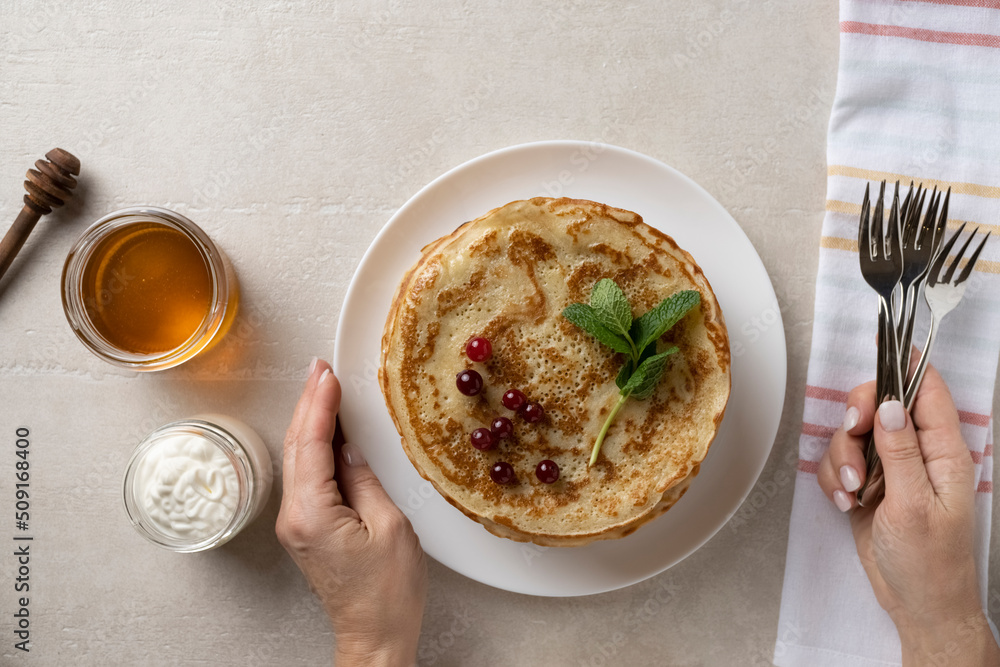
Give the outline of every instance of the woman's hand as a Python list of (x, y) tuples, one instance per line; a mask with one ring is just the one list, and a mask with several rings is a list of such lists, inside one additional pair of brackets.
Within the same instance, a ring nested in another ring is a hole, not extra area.
[(408, 520), (392, 502), (356, 446), (345, 444), (337, 458), (332, 445), (341, 395), (340, 384), (325, 362), (315, 361), (284, 441), (282, 501), (276, 527), (277, 537), (299, 567), (331, 619), (336, 638), (336, 664), (341, 665), (414, 665), (426, 592), (426, 565), (423, 552)]
[[(973, 555), (974, 525), (974, 464), (959, 429), (959, 417), (948, 388), (935, 369), (928, 367), (910, 418), (899, 401), (887, 401), (876, 409), (875, 383), (862, 384), (850, 393), (843, 427), (837, 431), (821, 463), (818, 476), (821, 488), (842, 512), (852, 510), (851, 522), (858, 553), (878, 600), (897, 626), (902, 644), (904, 665), (939, 664), (942, 657), (950, 665), (1000, 665), (1000, 656), (982, 610)], [(867, 433), (874, 428), (875, 445), (884, 466), (885, 498), (875, 507), (857, 508), (855, 493), (865, 479), (864, 447)]]

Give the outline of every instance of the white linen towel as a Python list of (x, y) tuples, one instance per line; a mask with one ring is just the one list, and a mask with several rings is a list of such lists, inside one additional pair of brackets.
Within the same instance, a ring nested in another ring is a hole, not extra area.
[[(951, 229), (963, 222), (1000, 233), (1000, 0), (841, 0), (839, 76), (828, 136), (828, 193), (820, 247), (813, 333), (779, 623), (774, 659), (779, 667), (856, 667), (900, 665), (900, 647), (895, 627), (876, 601), (857, 556), (848, 518), (829, 503), (817, 484), (816, 470), (830, 439), (843, 420), (848, 390), (875, 377), (876, 295), (861, 278), (857, 250), (858, 218), (866, 184), (883, 180), (924, 183), (925, 187), (952, 188), (949, 216)], [(986, 600), (987, 562), (990, 533), (993, 459), (992, 406), (1000, 337), (1000, 241), (991, 241), (985, 248), (960, 306), (945, 319), (930, 359), (948, 382), (960, 412), (963, 432), (976, 466), (976, 553), (985, 608), (1000, 612), (1000, 600)], [(922, 328), (913, 337), (921, 346), (928, 316), (921, 304)]]

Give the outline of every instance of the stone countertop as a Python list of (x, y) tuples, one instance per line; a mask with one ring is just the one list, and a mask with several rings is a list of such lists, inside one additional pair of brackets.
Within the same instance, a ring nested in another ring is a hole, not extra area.
[[(0, 503), (13, 504), (14, 428), (31, 427), (31, 653), (12, 648), (14, 557), (0, 555), (0, 662), (44, 664), (323, 664), (334, 639), (304, 580), (273, 536), (279, 498), (274, 493), (261, 518), (223, 549), (187, 557), (148, 546), (127, 523), (119, 495), (124, 465), (135, 442), (157, 425), (209, 409), (242, 417), (262, 434), (275, 459), (312, 355), (332, 359), (339, 308), (356, 265), (383, 223), (417, 190), (446, 170), (491, 150), (529, 141), (570, 138), (608, 142), (646, 153), (684, 172), (712, 193), (741, 225), (763, 259), (779, 298), (788, 344), (788, 389), (777, 441), (757, 486), (734, 522), (684, 562), (642, 584), (607, 594), (562, 600), (498, 592), (432, 562), (420, 664), (571, 664), (770, 665), (775, 638), (812, 321), (818, 243), (825, 202), (825, 131), (837, 80), (837, 3), (705, 1), (603, 3), (323, 2), (312, 0), (260, 3), (258, 10), (233, 0), (185, 0), (167, 5), (106, 0), (83, 4), (4, 2), (0, 32), (0, 220), (12, 220), (19, 209), (23, 171), (55, 145), (79, 155), (84, 166), (77, 200), (42, 221), (0, 286)], [(67, 251), (85, 225), (110, 211), (137, 203), (169, 207), (195, 220), (229, 254), (239, 272), (244, 298), (235, 330), (214, 351), (178, 369), (142, 376), (118, 371), (93, 357), (75, 340), (62, 314), (58, 279)], [(0, 528), (0, 541), (13, 538), (13, 520)]]

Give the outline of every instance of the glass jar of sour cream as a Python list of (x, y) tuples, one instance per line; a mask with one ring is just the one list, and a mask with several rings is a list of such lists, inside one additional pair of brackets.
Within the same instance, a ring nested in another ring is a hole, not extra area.
[(167, 424), (150, 433), (134, 450), (125, 472), (123, 494), (125, 508), (132, 524), (141, 535), (154, 544), (173, 551), (187, 553), (209, 550), (227, 542), (260, 513), (270, 493), (273, 475), (270, 456), (260, 437), (244, 423), (224, 415), (208, 414)]

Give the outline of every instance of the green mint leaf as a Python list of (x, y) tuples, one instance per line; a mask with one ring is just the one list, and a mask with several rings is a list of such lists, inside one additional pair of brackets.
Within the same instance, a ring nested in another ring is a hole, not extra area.
[(700, 303), (700, 293), (695, 290), (684, 290), (676, 293), (660, 302), (657, 306), (644, 314), (634, 322), (631, 328), (631, 336), (638, 349), (645, 353), (647, 348), (652, 344), (655, 353), (655, 342), (692, 309)]
[(654, 393), (655, 389), (665, 370), (668, 357), (679, 350), (675, 345), (662, 353), (653, 355), (642, 362), (621, 390), (622, 394), (641, 400), (648, 398)]
[(601, 321), (592, 307), (581, 303), (576, 303), (568, 306), (563, 310), (562, 315), (569, 321), (592, 335), (605, 345), (617, 352), (630, 355), (632, 351), (632, 346), (624, 337), (608, 329)]
[(613, 280), (605, 278), (596, 283), (591, 293), (591, 305), (603, 325), (614, 333), (627, 337), (632, 323), (632, 316), (630, 303), (622, 290)]
[[(616, 378), (616, 384), (620, 390), (624, 388), (630, 378), (636, 367), (631, 358), (625, 361)], [(646, 359), (656, 354), (656, 346), (655, 341), (646, 347), (641, 353), (638, 360), (640, 366)]]
[(626, 359), (615, 380), (616, 384), (620, 390), (624, 388), (632, 374), (633, 370), (633, 364), (631, 359)]
[(642, 350), (639, 357), (637, 366), (642, 364), (646, 360), (651, 357), (657, 354), (657, 347), (656, 340), (654, 340)]

